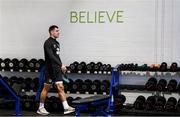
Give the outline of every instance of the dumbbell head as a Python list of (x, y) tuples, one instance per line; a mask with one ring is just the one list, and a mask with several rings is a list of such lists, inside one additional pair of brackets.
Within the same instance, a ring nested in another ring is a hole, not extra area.
[(157, 83), (157, 79), (153, 77), (151, 77), (147, 82), (145, 86), (146, 89), (150, 91), (154, 91), (156, 88)]
[(155, 96), (149, 96), (146, 101), (145, 104), (145, 109), (148, 110), (154, 110), (154, 107), (156, 100)]
[(170, 67), (170, 69), (172, 72), (176, 72), (178, 69), (178, 64), (175, 62), (173, 62)]
[(155, 110), (159, 111), (163, 111), (164, 110), (165, 102), (166, 104), (166, 99), (164, 97), (160, 96), (158, 97), (157, 98), (155, 105)]
[(166, 111), (174, 111), (176, 106), (177, 102), (176, 98), (172, 97), (170, 97), (167, 102), (165, 108)]
[(140, 97), (139, 95), (134, 103), (134, 105), (135, 109), (140, 110), (142, 110), (144, 106), (143, 106), (146, 100), (144, 96), (141, 95)]
[(167, 85), (167, 81), (164, 79), (160, 79), (157, 85), (156, 89), (159, 91), (165, 91), (166, 85)]
[(166, 62), (162, 62), (160, 66), (160, 70), (163, 71), (167, 71), (167, 63)]
[(177, 81), (175, 79), (171, 79), (173, 80), (170, 80), (167, 86), (168, 91), (172, 92), (176, 91), (177, 85)]

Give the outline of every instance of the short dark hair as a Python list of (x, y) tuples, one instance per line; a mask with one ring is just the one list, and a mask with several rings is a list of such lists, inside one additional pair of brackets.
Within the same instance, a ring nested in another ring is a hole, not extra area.
[(56, 25), (51, 25), (49, 28), (49, 33), (56, 28), (58, 28), (58, 26)]

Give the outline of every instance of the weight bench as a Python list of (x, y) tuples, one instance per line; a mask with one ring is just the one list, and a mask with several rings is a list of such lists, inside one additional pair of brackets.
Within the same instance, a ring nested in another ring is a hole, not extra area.
[(91, 113), (90, 117), (91, 116), (97, 116), (95, 115), (101, 116), (99, 115), (104, 116), (110, 116), (104, 111), (103, 106), (106, 105), (108, 106), (108, 103), (110, 99), (110, 96), (106, 95), (96, 95), (94, 96), (89, 97), (85, 98), (81, 98), (83, 99), (73, 101), (72, 104), (75, 105), (75, 114), (76, 116), (80, 116), (80, 111), (82, 110), (86, 110), (90, 107), (92, 106), (96, 106), (97, 108), (97, 110), (95, 112)]

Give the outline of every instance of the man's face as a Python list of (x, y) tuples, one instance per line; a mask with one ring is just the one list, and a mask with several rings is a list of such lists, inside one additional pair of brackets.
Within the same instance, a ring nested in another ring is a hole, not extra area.
[(55, 29), (51, 31), (51, 35), (56, 38), (58, 38), (60, 33), (59, 29), (57, 28), (55, 28)]

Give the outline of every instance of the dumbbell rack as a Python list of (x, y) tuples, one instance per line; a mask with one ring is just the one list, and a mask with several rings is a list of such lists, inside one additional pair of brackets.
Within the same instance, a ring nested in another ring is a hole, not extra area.
[[(120, 83), (119, 84), (120, 86), (123, 85), (128, 85), (142, 86), (142, 84), (145, 85), (145, 84), (149, 78), (148, 77), (152, 76), (159, 77), (156, 79), (160, 79), (162, 78), (167, 80), (167, 81), (172, 79), (172, 75), (173, 75), (173, 79), (177, 79), (178, 83), (180, 81), (179, 76), (180, 78), (180, 74), (177, 72), (170, 72), (152, 71), (126, 71), (120, 70), (120, 66), (119, 64), (113, 69), (115, 69), (114, 74), (117, 74), (113, 76), (115, 77), (115, 79), (118, 79), (116, 84)], [(129, 106), (130, 104), (131, 108), (135, 100), (133, 98), (135, 98), (136, 99), (134, 95), (145, 95), (152, 96), (150, 95), (159, 96), (163, 96), (167, 98), (170, 97), (175, 97), (179, 99), (180, 95), (179, 92), (172, 92), (164, 91), (166, 92), (152, 91), (143, 90), (135, 89), (137, 90), (129, 89), (120, 89), (118, 93), (121, 94), (128, 95), (125, 97), (129, 97), (126, 99), (126, 104), (125, 102), (124, 106)], [(123, 109), (119, 110), (119, 113), (124, 113), (128, 114), (132, 113), (133, 116), (133, 114), (140, 115), (152, 115), (153, 112), (155, 116), (156, 115), (180, 115), (180, 113), (174, 112), (165, 112), (147, 111), (142, 110), (126, 109)], [(128, 98), (133, 97), (130, 99), (128, 99)]]

